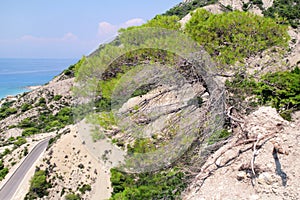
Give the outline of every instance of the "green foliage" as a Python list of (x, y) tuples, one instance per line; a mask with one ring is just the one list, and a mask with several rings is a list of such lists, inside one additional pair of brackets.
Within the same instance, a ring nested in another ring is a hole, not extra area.
[(203, 45), (207, 52), (214, 57), (221, 64), (232, 64), (239, 60), (257, 53), (266, 49), (274, 46), (287, 47), (287, 42), (289, 39), (287, 32), (287, 26), (277, 24), (276, 21), (270, 18), (266, 18), (250, 13), (237, 11), (219, 14), (213, 14), (203, 9), (200, 9), (193, 13), (191, 20), (186, 25), (185, 31), (194, 39), (202, 45)]
[(238, 76), (230, 82), (226, 80), (226, 85), (229, 92), (233, 94), (235, 99), (231, 104), (235, 104), (241, 101), (244, 101), (247, 96), (256, 95), (256, 100), (250, 104), (254, 106), (257, 104), (265, 105), (269, 105), (277, 109), (280, 115), (287, 120), (291, 120), (290, 112), (300, 109), (300, 71), (297, 66), (294, 70), (281, 72), (269, 73), (261, 77), (261, 81), (255, 82), (253, 79), (241, 76)]
[(97, 109), (98, 112), (101, 112), (106, 111), (107, 112), (111, 110), (111, 99), (109, 98), (110, 99), (106, 98), (102, 98), (96, 102), (95, 105)]
[(70, 193), (72, 194), (68, 194), (65, 196), (65, 200), (81, 200), (80, 196), (78, 194)]
[(181, 3), (174, 7), (170, 9), (163, 14), (164, 15), (170, 16), (175, 15), (179, 17), (179, 18), (183, 18), (185, 16), (189, 13), (197, 8), (206, 6), (207, 5), (213, 4), (217, 2), (217, 0), (195, 0), (185, 3)]
[(1, 169), (0, 170), (0, 181), (2, 181), (8, 173), (9, 172), (8, 168), (3, 168)]
[(0, 120), (5, 118), (13, 114), (17, 113), (17, 109), (12, 107), (8, 107), (11, 105), (9, 104), (5, 104), (1, 106), (0, 111)]
[(129, 144), (127, 147), (127, 150), (129, 154), (140, 153), (147, 153), (155, 150), (156, 148), (154, 144), (153, 143), (150, 138), (139, 138), (135, 140), (133, 147), (132, 148)]
[(16, 139), (16, 138), (12, 136), (13, 137), (8, 138), (8, 141), (11, 142), (15, 141)]
[(299, 9), (300, 11), (300, 0), (275, 0), (273, 4), (273, 5), (263, 12), (264, 15), (269, 17), (276, 18), (282, 18), (283, 20), (288, 22), (291, 26), (295, 28), (299, 26), (300, 14)]
[(3, 153), (2, 153), (0, 157), (2, 158), (7, 155), (11, 153), (11, 150), (7, 148), (6, 148)]
[(6, 109), (6, 111), (7, 115), (11, 115), (17, 113), (18, 110), (15, 108), (10, 108)]
[(79, 191), (83, 194), (85, 194), (86, 191), (91, 191), (91, 186), (88, 184), (84, 184), (80, 189), (79, 187)]
[(3, 162), (3, 160), (0, 160), (0, 181), (2, 181), (8, 173), (9, 172), (8, 168), (5, 168)]
[(263, 5), (263, 4), (262, 0), (250, 0), (249, 2), (245, 3), (244, 2), (242, 8), (245, 12), (246, 11), (254, 5), (258, 6), (261, 10), (264, 10)]
[(21, 121), (18, 125), (18, 127), (23, 128), (35, 127), (33, 126), (36, 125), (32, 122), (30, 118), (25, 118), (25, 119)]
[(55, 95), (53, 99), (55, 101), (57, 101), (61, 99), (62, 97), (62, 95)]
[(208, 140), (208, 144), (211, 145), (217, 142), (227, 138), (231, 135), (231, 133), (224, 129), (223, 130), (217, 131), (212, 134), (209, 138)]
[(79, 70), (81, 67), (86, 61), (86, 57), (84, 56), (75, 64), (74, 68), (75, 74), (76, 77), (78, 74)]
[(48, 193), (47, 189), (51, 187), (50, 183), (47, 182), (46, 176), (46, 172), (42, 170), (37, 170), (39, 171), (36, 171), (33, 177), (30, 182), (30, 187), (29, 191), (26, 195), (25, 199), (28, 200), (34, 199), (41, 198), (48, 195)]
[(44, 104), (46, 103), (46, 99), (43, 97), (41, 97), (38, 101), (39, 105)]
[(62, 128), (69, 124), (73, 123), (72, 109), (69, 107), (64, 107), (54, 116), (48, 111), (43, 111), (45, 112), (41, 113), (37, 119), (33, 119), (27, 118), (21, 121), (17, 126), (24, 129), (22, 134), (23, 136), (27, 136), (44, 132), (54, 131), (54, 130)]
[(145, 84), (147, 85), (143, 85), (138, 88), (132, 93), (131, 97), (141, 96), (146, 94), (153, 89), (153, 85), (149, 84)]
[(98, 124), (102, 127), (106, 129), (110, 129), (112, 127), (110, 126), (116, 125), (115, 118), (113, 112), (102, 112), (98, 114), (95, 116), (96, 115), (91, 116), (95, 119), (96, 119), (97, 123)]
[(33, 107), (29, 104), (27, 103), (23, 103), (25, 104), (22, 104), (21, 109), (22, 112), (24, 112), (32, 108)]
[(110, 99), (113, 91), (118, 82), (119, 82), (120, 77), (119, 75), (116, 77), (112, 78), (108, 80), (102, 80), (99, 82), (99, 86), (101, 89), (101, 94), (103, 99)]
[(121, 200), (140, 199), (171, 199), (177, 199), (186, 186), (184, 182), (184, 174), (176, 169), (170, 169), (165, 171), (154, 173), (131, 174), (127, 174), (119, 171), (115, 169), (111, 169), (111, 181), (113, 189), (111, 200), (116, 200), (123, 199)]
[(262, 77), (262, 81), (258, 83), (258, 88), (254, 91), (256, 95), (257, 94), (259, 99), (262, 104), (269, 104), (273, 107), (275, 107), (284, 118), (291, 121), (290, 112), (294, 110), (300, 110), (300, 71), (298, 67), (290, 72), (288, 71), (272, 73), (267, 74)]
[(75, 70), (76, 64), (74, 65), (70, 65), (67, 70), (66, 68), (63, 72), (64, 75), (70, 77), (74, 77), (75, 73)]
[(180, 23), (178, 22), (180, 19), (179, 17), (175, 16), (169, 16), (157, 15), (156, 17), (148, 21), (146, 24), (142, 25), (142, 27), (157, 27), (169, 29), (174, 30), (179, 30), (181, 27)]
[(40, 132), (40, 130), (34, 127), (29, 127), (31, 128), (25, 128), (22, 133), (22, 136), (28, 136), (36, 134)]
[(3, 160), (0, 160), (0, 169), (1, 171), (4, 167)]
[(14, 142), (14, 145), (17, 147), (19, 147), (27, 142), (27, 140), (26, 139), (22, 137), (18, 137), (17, 139), (18, 140)]
[(144, 24), (140, 26), (135, 26), (124, 29), (120, 29), (119, 31), (120, 33), (137, 28), (153, 27), (162, 28), (173, 30), (178, 30), (181, 28), (181, 24), (179, 22), (180, 18), (179, 17), (174, 15), (175, 16), (168, 16), (158, 15), (154, 18), (148, 21)]
[(23, 155), (26, 156), (28, 155), (28, 148), (26, 146), (24, 149)]

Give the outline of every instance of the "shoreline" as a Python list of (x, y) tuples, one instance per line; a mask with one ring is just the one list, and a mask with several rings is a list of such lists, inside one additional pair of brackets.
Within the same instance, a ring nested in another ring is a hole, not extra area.
[(41, 85), (35, 85), (31, 86), (26, 86), (25, 89), (30, 91), (35, 90), (43, 86)]
[[(16, 98), (20, 95), (24, 94), (24, 93), (33, 91), (34, 90), (38, 89), (42, 87), (42, 85), (35, 85), (31, 86), (26, 86), (19, 89), (21, 91), (19, 91), (14, 94), (9, 94), (2, 97), (0, 97), (0, 101), (2, 102), (2, 101), (6, 100), (10, 101), (15, 99)], [(0, 105), (1, 107), (1, 103)]]

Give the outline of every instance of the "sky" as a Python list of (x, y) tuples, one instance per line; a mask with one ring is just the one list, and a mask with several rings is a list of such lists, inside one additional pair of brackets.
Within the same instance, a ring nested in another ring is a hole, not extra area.
[(87, 55), (97, 48), (101, 43), (111, 40), (116, 34), (118, 29), (136, 25), (140, 25), (148, 20), (152, 19), (155, 15), (163, 13), (170, 8), (181, 2), (181, 0), (121, 0), (117, 1), (111, 0), (106, 1), (100, 0), (89, 0), (85, 1), (79, 0), (28, 0), (24, 1), (20, 0), (0, 0), (0, 58), (80, 58), (84, 55)]

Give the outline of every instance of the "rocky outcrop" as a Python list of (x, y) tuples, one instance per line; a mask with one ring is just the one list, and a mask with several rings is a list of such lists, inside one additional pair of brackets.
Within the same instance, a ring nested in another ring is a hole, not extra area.
[(298, 156), (300, 150), (299, 141), (300, 135), (298, 129), (300, 125), (300, 112), (296, 112), (293, 116), (293, 122), (288, 122), (282, 119), (278, 114), (275, 109), (268, 107), (262, 107), (248, 116), (242, 126), (242, 130), (234, 135), (230, 142), (221, 148), (210, 157), (203, 166), (201, 171), (184, 195), (184, 199), (195, 200), (206, 199), (297, 199), (300, 195), (297, 182), (300, 175)]

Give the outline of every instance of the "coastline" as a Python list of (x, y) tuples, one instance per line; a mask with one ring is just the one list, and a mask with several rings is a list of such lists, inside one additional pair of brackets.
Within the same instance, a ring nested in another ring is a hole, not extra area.
[(0, 96), (0, 106), (2, 105), (2, 101), (11, 101), (15, 100), (18, 96), (24, 94), (24, 93), (32, 91), (38, 89), (42, 87), (42, 85), (35, 85), (31, 86), (26, 86), (20, 89), (14, 93), (3, 96)]
[(25, 89), (30, 91), (35, 90), (43, 86), (41, 85), (35, 85), (31, 86), (26, 86)]

